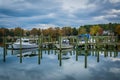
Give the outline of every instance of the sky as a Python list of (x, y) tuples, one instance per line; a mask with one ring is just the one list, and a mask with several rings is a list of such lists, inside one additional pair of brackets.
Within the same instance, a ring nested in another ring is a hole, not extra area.
[(19, 27), (25, 28), (28, 29), (35, 28), (39, 28), (58, 27), (62, 27), (67, 26), (78, 27), (82, 25), (92, 24), (96, 24), (113, 23), (120, 23), (120, 0), (0, 0), (0, 27), (12, 28)]

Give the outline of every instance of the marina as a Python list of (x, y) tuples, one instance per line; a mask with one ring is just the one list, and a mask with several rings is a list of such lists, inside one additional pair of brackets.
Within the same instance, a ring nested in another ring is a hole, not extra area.
[[(31, 49), (38, 48), (38, 50), (46, 49), (49, 50), (51, 49), (56, 50), (73, 49), (74, 50), (82, 50), (82, 49), (86, 51), (91, 50), (98, 50), (96, 49), (103, 50), (111, 50), (111, 49), (115, 50), (119, 50), (120, 43), (118, 42), (117, 41), (117, 37), (115, 36), (91, 36), (88, 34), (84, 34), (86, 35), (78, 36), (59, 36), (59, 39), (58, 40), (56, 39), (53, 41), (52, 37), (47, 37), (47, 38), (41, 35), (37, 36), (39, 37), (30, 38), (32, 39), (24, 37), (20, 36), (19, 35), (15, 42), (8, 43), (7, 41), (7, 37), (5, 35), (3, 38), (3, 47), (4, 45), (3, 52), (3, 60), (5, 63), (6, 59), (7, 49), (14, 51), (12, 50), (18, 50), (20, 51), (18, 56), (20, 57), (20, 61), (22, 62), (22, 57), (24, 56), (28, 56), (37, 55), (39, 54), (27, 54), (23, 55), (22, 52), (25, 49)], [(81, 41), (85, 41), (83, 42), (81, 44)]]
[[(11, 80), (15, 79), (20, 80), (24, 79), (33, 80), (39, 80), (37, 79), (44, 80), (50, 80), (48, 79), (55, 80), (62, 80), (60, 79), (67, 80), (78, 80), (82, 78), (82, 79), (87, 80), (94, 80), (99, 77), (100, 80), (102, 79), (104, 80), (108, 79), (111, 80), (115, 79), (119, 80), (120, 79), (119, 74), (119, 68), (120, 48), (119, 49), (120, 44), (117, 40), (117, 36), (92, 36), (89, 38), (85, 38), (87, 37), (80, 38), (77, 36), (59, 36), (59, 37), (55, 39), (49, 36), (50, 37), (48, 37), (40, 35), (38, 37), (30, 38), (22, 36), (19, 36), (14, 39), (14, 37), (12, 37), (13, 41), (12, 42), (8, 42), (8, 37), (4, 36), (3, 37), (3, 42), (0, 48), (0, 74), (0, 78), (2, 78), (2, 80)], [(111, 70), (118, 70), (118, 72), (115, 72)], [(81, 44), (81, 41), (85, 41), (83, 42)], [(6, 74), (5, 72), (7, 72), (7, 76)], [(115, 76), (112, 75), (114, 74)]]
[(120, 0), (0, 0), (0, 80), (120, 80)]

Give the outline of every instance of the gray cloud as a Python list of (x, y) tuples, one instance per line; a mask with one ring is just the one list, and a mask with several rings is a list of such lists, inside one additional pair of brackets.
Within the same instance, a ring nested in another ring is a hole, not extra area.
[(0, 19), (1, 17), (0, 23), (0, 27), (4, 26), (7, 27), (14, 27), (19, 26), (24, 27), (30, 25), (28, 26), (32, 25), (49, 24), (61, 26), (67, 26), (65, 25), (74, 26), (78, 26), (86, 24), (107, 23), (110, 22), (120, 22), (119, 17), (120, 19), (120, 14), (119, 16), (120, 10), (120, 1), (118, 0), (95, 0), (97, 1), (91, 0), (74, 0), (76, 1), (70, 0), (59, 0), (61, 1), (55, 0), (18, 0), (0, 0)]

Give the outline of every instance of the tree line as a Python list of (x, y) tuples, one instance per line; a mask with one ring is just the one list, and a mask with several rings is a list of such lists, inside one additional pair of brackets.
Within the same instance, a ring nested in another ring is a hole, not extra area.
[(8, 36), (12, 37), (17, 36), (35, 36), (37, 35), (50, 36), (53, 38), (55, 38), (61, 35), (62, 36), (76, 36), (80, 34), (84, 34), (88, 33), (86, 34), (97, 35), (112, 35), (110, 34), (115, 35), (120, 35), (120, 24), (118, 23), (110, 23), (108, 24), (104, 24), (88, 25), (81, 26), (78, 28), (69, 26), (61, 27), (63, 28), (58, 27), (52, 28), (54, 27), (51, 27), (47, 29), (40, 29), (34, 28), (30, 30), (26, 30), (21, 28), (22, 27), (17, 27), (13, 29), (9, 29), (5, 28), (4, 27), (0, 28), (0, 37), (4, 36)]

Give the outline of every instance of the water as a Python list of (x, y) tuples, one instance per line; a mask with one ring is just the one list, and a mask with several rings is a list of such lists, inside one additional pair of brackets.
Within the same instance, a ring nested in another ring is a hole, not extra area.
[(72, 50), (65, 50), (61, 52), (58, 50), (46, 50), (38, 51), (37, 49), (29, 50), (23, 50), (22, 53), (24, 54), (28, 54), (32, 53), (37, 55), (33, 56), (30, 56), (22, 57), (22, 63), (20, 63), (20, 57), (17, 57), (19, 53), (19, 50), (15, 50), (13, 51), (9, 50), (7, 51), (6, 62), (3, 62), (3, 50), (4, 49), (0, 48), (0, 80), (120, 80), (120, 52), (112, 51), (106, 51), (102, 50), (100, 51), (94, 50), (96, 51), (90, 51), (86, 52), (83, 50), (78, 51)]

